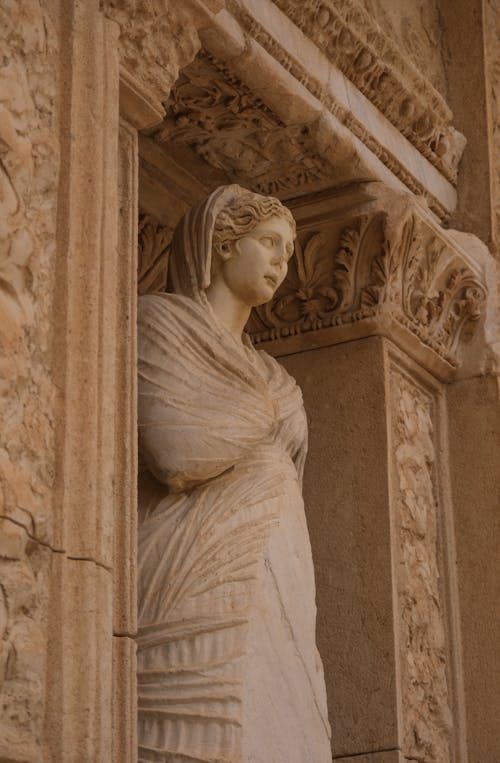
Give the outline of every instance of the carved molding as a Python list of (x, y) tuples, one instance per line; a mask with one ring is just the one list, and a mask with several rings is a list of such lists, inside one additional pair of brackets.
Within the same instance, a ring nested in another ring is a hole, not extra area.
[(390, 392), (391, 412), (391, 454), (393, 482), (396, 571), (403, 738), (404, 759), (447, 762), (451, 761), (452, 698), (447, 676), (449, 669), (449, 646), (447, 642), (447, 620), (440, 578), (439, 558), (440, 516), (444, 507), (440, 506), (437, 478), (439, 467), (438, 449), (436, 445), (436, 402), (433, 395), (395, 365), (391, 364)]
[(271, 302), (254, 310), (247, 328), (256, 344), (268, 342), (328, 330), (327, 343), (378, 333), (397, 338), (397, 342), (426, 348), (439, 357), (450, 371), (459, 365), (461, 345), (470, 339), (478, 322), (486, 295), (486, 288), (476, 268), (466, 260), (463, 253), (446, 234), (431, 223), (420, 206), (404, 195), (390, 194), (374, 205), (361, 202), (347, 218), (333, 209), (317, 225), (299, 226), (295, 257), (291, 261), (287, 278)]
[(174, 156), (184, 158), (184, 164), (199, 166), (201, 175), (212, 178), (215, 183), (236, 182), (264, 194), (281, 195), (330, 185), (334, 176), (334, 168), (317, 153), (307, 124), (286, 125), (223, 63), (204, 51), (181, 74), (166, 105), (167, 113), (161, 128), (155, 134), (155, 139), (166, 146)]
[[(413, 193), (425, 198), (431, 210), (442, 220), (448, 219), (450, 211), (450, 200), (445, 201), (443, 196), (434, 189), (431, 191), (426, 183), (409, 169), (407, 164), (398, 153), (388, 148), (366, 125), (365, 121), (358, 118), (350, 108), (340, 102), (330, 91), (326, 91), (324, 85), (305, 68), (271, 35), (266, 27), (261, 24), (242, 6), (235, 0), (229, 0), (229, 7), (243, 29), (253, 39), (304, 87), (381, 162), (397, 178)], [(457, 166), (465, 144), (465, 138), (451, 128), (456, 140)], [(436, 167), (446, 181), (451, 183), (448, 176)], [(456, 174), (454, 170), (450, 176), (456, 180)], [(408, 127), (408, 120), (401, 125)], [(297, 188), (297, 193), (302, 192)]]
[[(458, 164), (465, 146), (465, 138), (451, 125), (452, 113), (441, 95), (372, 19), (365, 9), (354, 0), (275, 0), (275, 4), (311, 39), (330, 61), (342, 71), (356, 86), (417, 149), (451, 182), (456, 184)], [(236, 0), (232, 0), (229, 7), (247, 27), (250, 19)]]

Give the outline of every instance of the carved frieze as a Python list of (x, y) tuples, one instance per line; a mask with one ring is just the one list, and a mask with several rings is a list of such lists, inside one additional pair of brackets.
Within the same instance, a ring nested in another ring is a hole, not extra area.
[(259, 193), (278, 195), (326, 186), (332, 183), (334, 170), (316, 151), (306, 124), (286, 125), (247, 87), (237, 78), (225, 64), (206, 53), (202, 53), (182, 72), (167, 103), (167, 116), (154, 137), (177, 159), (207, 180), (207, 185), (230, 182), (236, 182)]
[(267, 343), (316, 332), (318, 337), (311, 337), (311, 344), (331, 343), (370, 334), (380, 333), (417, 348), (425, 348), (441, 359), (450, 371), (460, 363), (460, 345), (470, 339), (480, 317), (487, 292), (479, 272), (445, 232), (433, 225), (417, 203), (405, 204), (405, 196), (394, 194), (374, 206), (360, 203), (356, 211), (346, 215), (333, 207), (318, 224), (300, 224), (295, 257), (291, 261), (287, 278), (270, 303), (254, 310), (247, 328), (255, 343)]
[(391, 365), (391, 457), (394, 486), (394, 517), (399, 644), (404, 759), (447, 762), (451, 760), (450, 740), (452, 724), (451, 695), (447, 679), (449, 656), (445, 610), (440, 579), (439, 560), (441, 556), (438, 547), (441, 506), (437, 481), (439, 467), (435, 436), (435, 414), (436, 402), (431, 391), (426, 389), (396, 366)]
[[(372, 19), (363, 7), (355, 0), (283, 0), (274, 0), (276, 4), (360, 90), (450, 182), (456, 183), (458, 163), (465, 145), (465, 138), (451, 126), (452, 114), (442, 96)], [(234, 0), (229, 5), (238, 18), (245, 19), (239, 3)]]

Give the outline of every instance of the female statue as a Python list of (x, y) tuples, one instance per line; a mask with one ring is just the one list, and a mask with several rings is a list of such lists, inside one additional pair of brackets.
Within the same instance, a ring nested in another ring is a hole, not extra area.
[(243, 330), (252, 306), (268, 302), (285, 277), (295, 235), (295, 220), (277, 199), (256, 195), (234, 185), (219, 188), (184, 217), (174, 233), (169, 264), (169, 292), (139, 298), (139, 431), (141, 456), (157, 481), (156, 493), (143, 502), (139, 539), (139, 625), (138, 648), (139, 715), (139, 761), (229, 763), (331, 763), (323, 671), (315, 645), (315, 589), (310, 547), (300, 487), (306, 448), (307, 429), (300, 390), (283, 368), (271, 357), (254, 349)]

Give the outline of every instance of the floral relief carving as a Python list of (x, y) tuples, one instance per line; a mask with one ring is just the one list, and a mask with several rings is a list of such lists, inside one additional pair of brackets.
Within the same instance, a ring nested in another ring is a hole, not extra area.
[(450, 740), (452, 721), (447, 680), (448, 650), (438, 562), (438, 527), (440, 507), (437, 487), (438, 457), (434, 439), (434, 398), (393, 366), (391, 376), (391, 405), (392, 453), (395, 505), (395, 533), (397, 540), (397, 585), (403, 720), (403, 751), (406, 760), (450, 762)]
[(329, 238), (324, 232), (315, 232), (297, 240), (295, 257), (290, 262), (287, 278), (272, 301), (263, 307), (254, 310), (248, 328), (255, 342), (268, 340), (336, 325), (345, 321), (352, 321), (366, 313), (360, 310), (361, 292), (357, 288), (360, 272), (364, 269), (358, 254), (370, 251), (374, 244), (373, 236), (375, 229), (376, 218), (361, 217), (341, 232), (336, 250), (332, 253)]
[(138, 292), (142, 294), (165, 290), (167, 277), (169, 246), (172, 234), (172, 230), (167, 226), (162, 225), (149, 214), (140, 214), (138, 228)]
[(355, 323), (364, 319), (386, 316), (404, 326), (451, 364), (456, 366), (459, 343), (470, 339), (486, 296), (486, 289), (467, 265), (447, 243), (433, 234), (415, 214), (410, 214), (403, 223), (394, 227), (387, 213), (376, 212), (370, 215), (362, 215), (341, 228), (299, 234), (295, 258), (290, 263), (289, 274), (269, 305), (254, 310), (247, 328), (254, 341), (258, 343), (325, 328)]
[(306, 188), (323, 184), (331, 178), (334, 170), (315, 152), (313, 143), (306, 125), (286, 125), (222, 63), (207, 53), (202, 53), (181, 74), (168, 101), (166, 118), (155, 135), (155, 139), (177, 152), (188, 152), (187, 159), (197, 159), (202, 172), (209, 173), (217, 172), (218, 181), (236, 180), (246, 187), (263, 194), (281, 194), (291, 189)]

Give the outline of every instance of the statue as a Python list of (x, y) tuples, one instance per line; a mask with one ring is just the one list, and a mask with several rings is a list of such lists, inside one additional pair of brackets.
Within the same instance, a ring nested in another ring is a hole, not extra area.
[(149, 294), (139, 299), (139, 433), (141, 457), (156, 480), (156, 492), (143, 502), (139, 536), (139, 624), (138, 647), (139, 762), (174, 763), (330, 763), (331, 759), (323, 670), (315, 644), (315, 584), (310, 547), (301, 494), (301, 480), (306, 450), (307, 430), (301, 394), (295, 382), (273, 358), (254, 348), (243, 330), (252, 306), (268, 302), (284, 279), (292, 252), (296, 226), (291, 213), (275, 198), (260, 196), (234, 185), (219, 188), (185, 215), (174, 233), (169, 264), (168, 293)]

